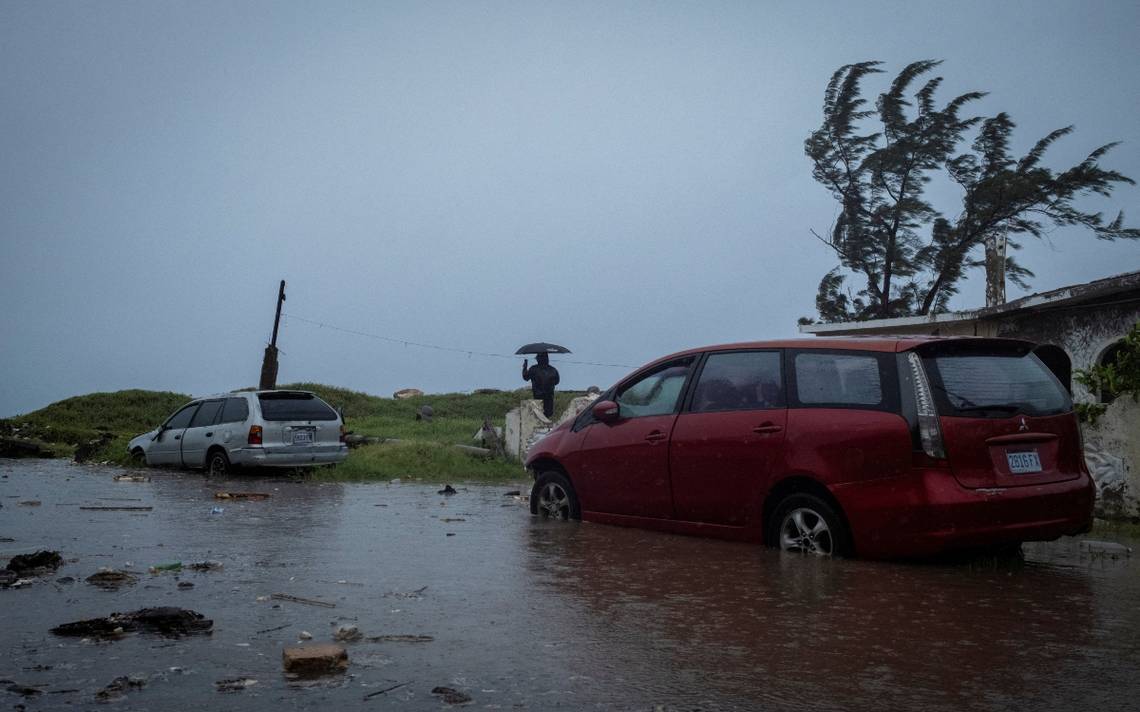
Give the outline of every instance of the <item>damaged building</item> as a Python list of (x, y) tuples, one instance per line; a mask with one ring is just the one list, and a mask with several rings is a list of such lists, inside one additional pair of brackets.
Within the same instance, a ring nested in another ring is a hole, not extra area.
[(1126, 395), (1117, 397), (1109, 393), (1092, 393), (1073, 378), (1074, 372), (1114, 361), (1125, 335), (1140, 321), (1140, 270), (1036, 294), (999, 305), (977, 310), (854, 322), (800, 326), (800, 332), (820, 336), (865, 335), (967, 335), (1024, 339), (1039, 344), (1035, 352), (1069, 390), (1075, 402), (1102, 403), (1106, 409), (1093, 425), (1083, 424), (1085, 457), (1098, 489), (1097, 515), (1114, 519), (1140, 520), (1140, 403)]

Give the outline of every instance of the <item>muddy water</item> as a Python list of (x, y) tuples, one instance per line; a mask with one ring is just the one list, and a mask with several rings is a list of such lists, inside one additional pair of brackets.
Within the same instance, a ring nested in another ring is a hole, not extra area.
[[(113, 469), (50, 462), (0, 461), (0, 538), (0, 558), (44, 548), (60, 549), (68, 563), (52, 577), (25, 588), (1, 590), (0, 678), (42, 690), (35, 697), (0, 691), (0, 702), (32, 709), (96, 708), (95, 693), (120, 675), (145, 675), (147, 684), (114, 702), (115, 709), (442, 708), (430, 689), (444, 685), (467, 693), (477, 708), (830, 710), (835, 709), (1014, 710), (1127, 709), (1140, 697), (1140, 559), (1091, 558), (1074, 539), (1027, 547), (1024, 561), (983, 559), (949, 564), (892, 564), (800, 558), (749, 546), (594, 525), (539, 522), (502, 486), (460, 486), (457, 496), (437, 496), (438, 484), (307, 484), (267, 478), (207, 482), (201, 474), (154, 472), (150, 483), (115, 483)], [(56, 638), (47, 629), (64, 622), (159, 604), (191, 608), (214, 620), (214, 634), (173, 640), (140, 633), (110, 643)], [(281, 650), (308, 630), (316, 641), (329, 641), (335, 625), (356, 625), (366, 636), (429, 635), (431, 642), (349, 642), (349, 673), (313, 683), (287, 680), (281, 670)], [(139, 572), (137, 585), (106, 592), (82, 581), (103, 566)], [(151, 564), (220, 560), (218, 571), (148, 574)], [(212, 493), (224, 489), (270, 492), (268, 501), (216, 502)], [(215, 681), (239, 677), (258, 681), (241, 692), (217, 692)], [(263, 598), (275, 592), (325, 601), (334, 609)], [(80, 506), (151, 506), (148, 512), (81, 510)]]

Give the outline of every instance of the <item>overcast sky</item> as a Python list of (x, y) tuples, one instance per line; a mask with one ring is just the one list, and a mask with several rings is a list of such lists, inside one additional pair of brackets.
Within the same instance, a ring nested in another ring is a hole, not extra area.
[[(1011, 113), (1020, 153), (1051, 129), (1074, 123), (1077, 130), (1047, 155), (1049, 166), (1071, 165), (1103, 142), (1122, 140), (1103, 164), (1140, 179), (1140, 4), (1133, 2), (922, 3), (614, 2), (12, 2), (0, 4), (0, 417), (25, 412), (80, 393), (140, 388), (203, 394), (256, 384), (280, 278), (288, 282), (279, 382), (316, 381), (384, 395), (404, 386), (435, 392), (520, 386), (517, 360), (434, 351), (318, 327), (299, 318), (384, 337), (494, 353), (512, 353), (521, 343), (543, 339), (572, 347), (575, 360), (636, 365), (674, 350), (709, 343), (796, 335), (796, 317), (813, 314), (817, 282), (836, 262), (808, 230), (827, 231), (837, 206), (813, 178), (801, 144), (820, 121), (823, 86), (840, 65), (874, 58), (891, 72), (865, 87), (875, 94), (909, 61), (944, 58), (942, 100), (974, 88), (991, 92), (975, 113)], [(1021, 253), (1039, 291), (1140, 268), (1140, 244), (1096, 242), (1089, 234), (1060, 230)], [(608, 386), (623, 369), (561, 362), (564, 387)], [(1140, 224), (1140, 189), (1128, 188), (1096, 206)], [(984, 301), (977, 276), (953, 305), (968, 309)]]

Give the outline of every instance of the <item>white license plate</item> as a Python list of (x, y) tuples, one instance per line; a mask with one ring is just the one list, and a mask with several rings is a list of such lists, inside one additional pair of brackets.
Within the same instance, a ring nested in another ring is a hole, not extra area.
[(1037, 473), (1042, 471), (1042, 467), (1038, 453), (1035, 451), (1007, 452), (1006, 455), (1011, 473), (1016, 474), (1020, 474)]
[(292, 441), (293, 445), (312, 445), (313, 441), (313, 432), (309, 430), (295, 430), (292, 434)]

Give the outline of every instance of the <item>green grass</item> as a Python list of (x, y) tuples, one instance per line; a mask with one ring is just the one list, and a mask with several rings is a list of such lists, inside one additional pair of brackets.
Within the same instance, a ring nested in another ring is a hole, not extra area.
[[(504, 480), (525, 477), (519, 463), (475, 457), (454, 448), (455, 444), (474, 445), (473, 436), (481, 429), (484, 417), (501, 427), (505, 413), (530, 395), (528, 390), (435, 394), (401, 401), (321, 384), (295, 382), (279, 388), (312, 391), (344, 413), (347, 427), (352, 433), (401, 442), (367, 446), (352, 450), (347, 461), (335, 468), (318, 469), (309, 475), (316, 479), (353, 480), (405, 478), (476, 479)], [(111, 393), (95, 393), (66, 399), (25, 415), (0, 420), (0, 435), (15, 435), (45, 443), (61, 456), (70, 456), (76, 446), (109, 434), (111, 439), (89, 459), (129, 465), (126, 445), (129, 439), (153, 428), (192, 397), (179, 393), (127, 390)], [(556, 394), (556, 412), (562, 412), (577, 392), (565, 392)], [(432, 422), (417, 421), (414, 416), (424, 404), (434, 409)]]
[(1106, 538), (1117, 537), (1125, 537), (1140, 540), (1140, 523), (1124, 521), (1111, 521), (1100, 519), (1096, 519), (1090, 536)]
[(417, 479), (443, 482), (456, 482), (468, 480), (487, 480), (508, 481), (525, 479), (527, 476), (520, 463), (494, 458), (473, 457), (455, 448), (450, 444), (428, 441), (403, 441), (363, 446), (353, 450), (346, 461), (334, 467), (314, 470), (307, 475), (311, 479), (321, 481), (349, 481), (405, 479)]

